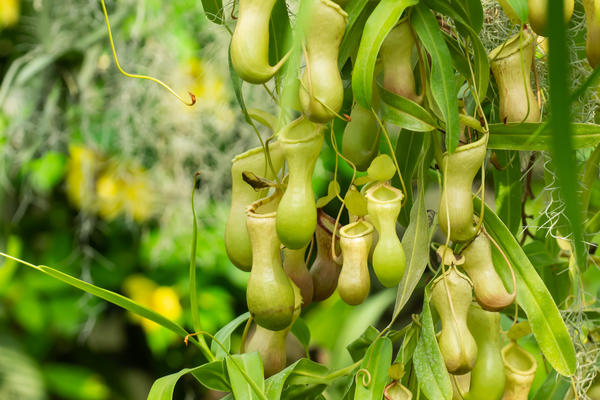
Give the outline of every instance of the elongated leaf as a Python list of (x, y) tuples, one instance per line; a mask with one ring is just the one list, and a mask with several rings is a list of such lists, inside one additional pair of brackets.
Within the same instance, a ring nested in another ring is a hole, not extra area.
[(338, 67), (341, 69), (350, 57), (356, 53), (365, 24), (368, 18), (376, 6), (376, 3), (365, 0), (350, 0), (346, 6), (345, 9), (348, 15), (345, 33), (341, 43), (338, 58)]
[(516, 235), (520, 228), (521, 224), (521, 210), (522, 188), (520, 162), (519, 153), (512, 151), (496, 151), (496, 155), (498, 163), (502, 170), (493, 169), (493, 176), (496, 199), (496, 207), (498, 216), (504, 221), (512, 234)]
[(183, 376), (189, 373), (194, 375), (198, 380), (208, 388), (221, 391), (225, 391), (229, 390), (228, 382), (225, 373), (223, 361), (216, 361), (194, 368), (187, 368), (173, 374), (165, 376), (156, 380), (153, 384), (147, 398), (149, 400), (172, 400), (174, 389), (179, 379)]
[(204, 12), (208, 20), (214, 23), (219, 24), (224, 24), (225, 20), (223, 14), (223, 4), (221, 0), (201, 0)]
[(178, 335), (185, 337), (188, 333), (186, 330), (176, 323), (156, 312), (143, 306), (128, 298), (119, 294), (94, 285), (76, 278), (50, 267), (41, 265), (37, 266), (27, 265), (72, 286), (116, 305), (144, 318), (148, 319), (170, 330)]
[(346, 347), (352, 358), (355, 362), (363, 357), (367, 350), (378, 336), (379, 332), (375, 327), (369, 326), (360, 336)]
[[(247, 321), (250, 316), (250, 312), (246, 312), (228, 323), (215, 334), (215, 339), (221, 343), (225, 347), (226, 351), (230, 350), (231, 339), (231, 335), (235, 330), (238, 326)], [(215, 340), (211, 344), (211, 350), (215, 355), (217, 359), (223, 359), (226, 355), (225, 351)]]
[(326, 366), (304, 358), (304, 361), (297, 364), (292, 373), (288, 379), (289, 386), (296, 385), (329, 384), (328, 376), (330, 371)]
[(426, 267), (429, 257), (429, 230), (426, 206), (425, 205), (425, 189), (426, 183), (425, 176), (425, 172), (429, 165), (430, 159), (427, 155), (429, 148), (428, 142), (424, 148), (419, 162), (418, 173), (418, 192), (410, 214), (410, 223), (402, 238), (402, 242), (406, 255), (406, 269), (398, 288), (393, 314), (393, 318), (396, 318), (410, 297), (418, 283)]
[(276, 0), (269, 23), (269, 60), (272, 66), (273, 65), (280, 61), (286, 52), (286, 39), (287, 35), (291, 34), (291, 28), (289, 16), (285, 0)]
[(268, 378), (265, 383), (266, 387), (265, 393), (269, 400), (280, 400), (282, 392), (287, 379), (295, 373), (298, 375), (305, 375), (314, 374), (318, 377), (318, 381), (322, 382), (324, 378), (323, 377), (329, 372), (326, 367), (311, 361), (305, 358), (304, 358), (297, 361), (278, 373)]
[[(248, 353), (237, 355), (225, 358), (227, 370), (229, 376), (232, 392), (235, 399), (242, 399), (247, 400), (264, 398), (264, 382), (262, 362), (257, 352), (252, 353)], [(241, 371), (240, 367), (244, 372), (254, 383), (254, 385), (251, 384)], [(261, 393), (257, 393), (256, 387)]]
[(352, 87), (355, 99), (359, 103), (366, 109), (371, 109), (372, 94), (375, 64), (379, 50), (385, 38), (399, 19), (405, 9), (410, 6), (417, 4), (418, 0), (381, 0), (369, 17), (365, 25), (352, 75)]
[[(480, 32), (483, 26), (483, 21), (484, 13), (482, 4), (480, 0), (466, 0), (464, 3), (464, 7), (468, 16), (467, 20), (472, 28), (478, 33)], [(462, 2), (458, 2), (459, 5)]]
[(564, 378), (558, 375), (553, 369), (547, 376), (542, 386), (538, 389), (533, 398), (533, 400), (564, 400), (571, 386), (570, 380)]
[(571, 124), (572, 120), (569, 81), (570, 55), (567, 45), (567, 39), (562, 0), (554, 7), (548, 7), (548, 17), (550, 52), (548, 61), (550, 89), (550, 100), (552, 135), (552, 156), (559, 185), (561, 197), (565, 205), (565, 214), (570, 224), (574, 246), (576, 262), (581, 270), (585, 270), (587, 262), (587, 254), (583, 234), (582, 216), (580, 211), (581, 207), (577, 193), (578, 188), (577, 167), (571, 136)]
[(436, 122), (429, 112), (418, 104), (407, 98), (395, 94), (385, 89), (378, 82), (380, 97), (384, 104), (381, 105), (384, 120), (405, 129), (417, 132), (428, 132), (438, 128)]
[[(434, 10), (452, 18), (457, 26), (457, 29), (462, 36), (469, 37), (473, 50), (473, 71), (474, 77), (471, 76), (471, 68), (467, 67), (465, 70), (459, 69), (462, 75), (476, 86), (478, 96), (481, 102), (485, 98), (489, 84), (490, 69), (489, 62), (486, 50), (482, 43), (477, 30), (469, 24), (470, 15), (467, 10), (461, 2), (456, 2), (452, 4), (444, 0), (426, 0), (426, 3)], [(452, 42), (456, 42), (456, 39), (450, 38)], [(445, 36), (447, 44), (449, 36)], [(481, 8), (481, 4), (478, 0), (479, 8)]]
[(236, 99), (244, 115), (246, 122), (253, 125), (253, 122), (249, 114), (243, 97), (243, 93), (242, 89), (243, 81), (234, 69), (232, 65), (231, 56), (230, 52), (228, 52), (229, 70), (230, 74), (230, 78)]
[[(532, 151), (550, 151), (552, 148), (552, 127), (549, 125), (536, 136), (532, 137), (534, 133), (543, 125), (539, 123), (511, 123), (507, 124), (497, 123), (489, 125), (490, 133), (488, 144), (489, 149), (515, 150)], [(600, 125), (590, 124), (576, 123), (571, 125), (572, 148), (577, 149), (596, 146), (600, 141)]]
[(413, 8), (411, 16), (411, 22), (420, 40), (431, 57), (432, 63), (430, 82), (431, 89), (434, 99), (440, 108), (445, 120), (446, 126), (446, 148), (449, 153), (453, 153), (458, 144), (460, 136), (460, 131), (458, 111), (457, 92), (452, 65), (452, 60), (447, 46), (442, 35), (435, 17), (429, 9), (423, 4), (419, 4)]
[[(423, 149), (424, 135), (420, 133), (411, 132), (403, 129), (399, 134), (395, 152), (399, 165), (401, 174), (406, 183), (405, 204), (401, 210), (398, 220), (402, 226), (407, 227), (410, 222), (410, 214), (413, 203), (413, 187), (412, 183), (415, 169), (418, 165), (419, 158)], [(397, 175), (391, 180), (394, 187), (401, 187), (400, 181)]]
[[(551, 295), (523, 250), (505, 225), (491, 209), (486, 205), (484, 215), (484, 226), (490, 235), (502, 249), (510, 261), (516, 275), (517, 287), (517, 302), (527, 315), (535, 337), (541, 350), (548, 361), (561, 375), (569, 376), (574, 373), (576, 365), (575, 351), (564, 322)], [(511, 288), (512, 280), (510, 273), (503, 259), (498, 252), (494, 250), (494, 264), (506, 287)], [(474, 198), (474, 204), (475, 210), (479, 210), (481, 206), (480, 198)]]
[(441, 355), (435, 335), (431, 313), (428, 301), (424, 301), (423, 310), (421, 317), (421, 329), (419, 338), (413, 356), (413, 362), (416, 374), (421, 390), (429, 399), (452, 400), (452, 388), (450, 378)]
[(388, 370), (391, 364), (393, 347), (390, 339), (386, 337), (382, 337), (374, 342), (369, 348), (364, 358), (360, 368), (369, 371), (370, 375), (369, 383), (365, 386), (361, 375), (357, 376), (358, 381), (356, 385), (355, 394), (355, 399), (374, 400), (379, 400), (383, 398), (383, 394), (388, 378)]
[[(274, 65), (282, 59), (289, 48), (289, 41), (287, 40), (291, 35), (291, 29), (290, 20), (287, 7), (285, 0), (277, 0), (274, 5), (269, 23), (269, 61), (271, 65)], [(276, 74), (277, 93), (279, 93), (282, 76), (282, 68)]]
[[(506, 6), (507, 4), (518, 19), (519, 19), (521, 23), (528, 23), (528, 5), (527, 0), (500, 0), (499, 2), (507, 13), (510, 14), (510, 10), (507, 10)], [(512, 18), (512, 15), (508, 15), (508, 16)]]
[(304, 347), (306, 351), (308, 351), (308, 347), (310, 343), (310, 331), (306, 323), (302, 318), (298, 318), (293, 325), (291, 329), (292, 334), (297, 338)]

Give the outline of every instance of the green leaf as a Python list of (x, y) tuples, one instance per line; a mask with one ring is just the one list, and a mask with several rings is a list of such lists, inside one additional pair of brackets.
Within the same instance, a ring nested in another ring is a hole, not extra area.
[(329, 184), (328, 185), (328, 191), (326, 195), (320, 198), (316, 201), (316, 206), (317, 208), (321, 208), (325, 206), (339, 194), (341, 190), (339, 183), (335, 180), (331, 180)]
[[(231, 335), (237, 327), (248, 320), (250, 316), (250, 312), (246, 312), (238, 317), (231, 321), (222, 328), (214, 335), (216, 340), (211, 343), (211, 350), (215, 355), (218, 360), (225, 358), (227, 355), (225, 351), (230, 351), (231, 339)], [(217, 341), (221, 343), (225, 348), (225, 350), (217, 343)]]
[[(353, 184), (347, 191), (345, 197), (345, 204), (349, 214), (360, 217), (364, 216), (368, 214), (368, 202), (364, 195), (359, 192)], [(356, 180), (355, 183), (358, 184)]]
[(149, 394), (147, 400), (172, 400), (174, 389), (179, 379), (183, 376), (189, 373), (194, 375), (196, 379), (210, 389), (222, 391), (226, 391), (230, 390), (224, 368), (224, 361), (220, 360), (205, 364), (195, 368), (186, 368), (176, 373), (165, 376), (156, 380), (152, 386)]
[(223, 5), (221, 0), (202, 0), (202, 5), (206, 16), (208, 20), (214, 23), (219, 24), (224, 24), (225, 20), (223, 14)]
[(392, 123), (404, 129), (417, 132), (429, 132), (438, 128), (437, 124), (429, 112), (418, 104), (407, 98), (395, 94), (387, 90), (378, 82), (380, 96), (382, 101), (381, 108), (383, 119), (388, 122)]
[[(527, 0), (499, 0), (499, 2), (509, 18), (513, 19), (516, 17), (523, 24), (528, 22), (528, 5)], [(515, 23), (517, 22), (513, 21)]]
[(521, 211), (522, 189), (520, 160), (518, 152), (512, 151), (495, 151), (498, 163), (503, 170), (493, 169), (493, 177), (496, 200), (496, 205), (497, 213), (501, 220), (505, 222), (511, 233), (516, 236), (521, 226)]
[(410, 6), (417, 4), (419, 0), (381, 0), (369, 17), (365, 24), (356, 59), (352, 75), (352, 88), (356, 101), (366, 109), (371, 109), (372, 94), (375, 64), (379, 50), (385, 38), (399, 19), (405, 9)]
[[(287, 40), (291, 35), (291, 26), (287, 6), (285, 0), (277, 0), (273, 8), (269, 22), (269, 61), (271, 65), (275, 65), (283, 58), (289, 47), (289, 41)], [(281, 78), (282, 80), (282, 68), (276, 73), (277, 92), (279, 93)]]
[(318, 381), (322, 382), (324, 376), (329, 372), (326, 367), (324, 367), (305, 358), (304, 358), (297, 361), (278, 373), (268, 378), (265, 383), (266, 388), (265, 392), (268, 399), (271, 400), (280, 400), (284, 386), (288, 378), (294, 374), (310, 374), (315, 373), (318, 377)]
[(263, 366), (258, 352), (249, 353), (234, 355), (225, 359), (228, 374), (234, 399), (265, 399), (264, 390)]
[(370, 346), (377, 337), (379, 332), (375, 327), (369, 326), (360, 336), (346, 347), (352, 358), (355, 362), (363, 357)]
[(370, 374), (370, 378), (366, 386), (367, 378), (363, 373), (357, 375), (357, 381), (355, 392), (355, 398), (363, 400), (378, 400), (382, 399), (384, 390), (389, 377), (388, 370), (391, 364), (393, 347), (390, 339), (386, 337), (382, 337), (374, 342), (369, 348), (361, 364), (360, 369), (366, 369)]
[(425, 204), (425, 195), (426, 177), (425, 172), (429, 165), (429, 159), (426, 155), (428, 152), (429, 146), (428, 141), (423, 150), (418, 166), (418, 189), (417, 196), (410, 212), (410, 223), (407, 228), (402, 239), (402, 243), (406, 256), (406, 263), (407, 267), (398, 288), (393, 315), (393, 320), (397, 317), (408, 300), (418, 283), (427, 265), (429, 258), (429, 230), (426, 205)]
[(302, 359), (301, 362), (296, 365), (292, 373), (288, 379), (288, 383), (290, 386), (297, 385), (328, 384), (329, 381), (327, 377), (329, 374), (329, 369), (325, 366), (307, 359)]
[(436, 340), (431, 313), (428, 301), (426, 300), (423, 305), (423, 311), (421, 315), (421, 329), (419, 338), (413, 356), (413, 362), (419, 385), (424, 394), (430, 399), (448, 400), (452, 400), (452, 385)]
[(304, 347), (307, 352), (310, 344), (311, 334), (310, 336), (310, 331), (305, 321), (301, 318), (297, 318), (292, 326), (291, 331), (293, 335), (297, 338)]
[(576, 261), (581, 271), (585, 270), (587, 263), (587, 253), (584, 241), (581, 207), (577, 193), (578, 189), (577, 166), (571, 136), (571, 105), (569, 84), (570, 54), (568, 50), (566, 28), (564, 20), (564, 7), (548, 7), (548, 20), (550, 49), (548, 63), (550, 103), (552, 135), (552, 149), (551, 153), (560, 190), (560, 195), (565, 205), (565, 214), (569, 221), (571, 229)]
[[(432, 9), (453, 19), (461, 36), (469, 36), (473, 51), (473, 72), (475, 81), (474, 83), (477, 88), (477, 93), (481, 102), (486, 96), (489, 83), (490, 67), (487, 52), (480, 38), (477, 30), (469, 24), (469, 20), (470, 16), (466, 8), (459, 2), (450, 5), (447, 1), (441, 0), (427, 0), (426, 2)], [(472, 82), (471, 70), (467, 62), (466, 69), (461, 68), (457, 68), (465, 78)], [(456, 39), (446, 35), (446, 43), (456, 43)], [(459, 47), (457, 50), (462, 59), (466, 58)], [(481, 2), (477, 1), (478, 2), (481, 10)]]
[[(398, 140), (396, 145), (395, 154), (399, 164), (401, 175), (407, 183), (405, 196), (406, 196), (405, 204), (402, 208), (398, 220), (402, 226), (408, 226), (410, 222), (410, 214), (413, 202), (413, 187), (412, 182), (415, 168), (417, 167), (419, 158), (423, 149), (423, 142), (425, 137), (422, 133), (417, 133), (406, 130), (401, 130), (398, 136)], [(396, 187), (402, 187), (398, 176), (394, 176), (392, 180), (392, 185)]]
[(541, 387), (538, 389), (533, 398), (533, 400), (564, 400), (571, 387), (571, 381), (562, 377), (556, 373), (553, 369), (547, 376)]
[(422, 3), (414, 7), (411, 18), (412, 25), (427, 51), (430, 55), (432, 64), (430, 82), (431, 89), (434, 99), (440, 108), (446, 123), (446, 148), (449, 153), (453, 153), (458, 144), (460, 137), (460, 131), (458, 111), (457, 91), (450, 54), (435, 17), (429, 9)]
[[(565, 324), (551, 295), (523, 250), (505, 225), (491, 209), (486, 205), (484, 215), (484, 225), (487, 231), (502, 249), (508, 258), (515, 272), (517, 284), (517, 301), (528, 317), (532, 330), (541, 350), (548, 361), (561, 375), (569, 376), (574, 373), (576, 365), (575, 351)], [(503, 259), (497, 251), (493, 251), (494, 263), (499, 274), (507, 287), (511, 289), (512, 281), (510, 272)], [(474, 204), (475, 210), (480, 210), (481, 202), (480, 198), (474, 198)]]
[[(484, 12), (481, 0), (465, 0), (464, 7), (468, 16), (467, 21), (475, 32), (479, 33), (483, 26)], [(460, 2), (457, 3), (460, 4)]]
[(377, 3), (366, 0), (350, 0), (346, 6), (345, 9), (348, 15), (345, 33), (340, 46), (338, 60), (338, 66), (341, 70), (349, 58), (356, 53), (365, 24), (368, 18), (374, 9)]
[[(564, 132), (553, 129), (551, 125), (547, 125), (540, 133), (533, 137), (534, 132), (541, 128), (544, 123), (511, 123), (507, 124), (497, 123), (489, 125), (490, 135), (488, 143), (488, 149), (516, 150), (529, 151), (550, 151), (552, 148), (552, 132), (555, 131), (564, 134)], [(585, 123), (573, 123), (570, 128), (573, 149), (579, 149), (589, 147), (593, 147), (600, 143), (600, 125)]]
[(396, 168), (394, 163), (390, 156), (386, 154), (382, 154), (374, 158), (367, 170), (368, 175), (372, 180), (379, 181), (385, 181), (389, 180), (394, 176), (396, 172)]

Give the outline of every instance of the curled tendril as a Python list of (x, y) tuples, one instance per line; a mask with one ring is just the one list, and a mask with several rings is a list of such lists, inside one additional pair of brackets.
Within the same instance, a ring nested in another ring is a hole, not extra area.
[(366, 387), (370, 384), (372, 378), (370, 373), (367, 369), (363, 368), (361, 368), (356, 372), (355, 376), (355, 380), (358, 384), (358, 381), (359, 375), (363, 374), (362, 379), (362, 384), (365, 388)]
[(114, 43), (111, 29), (108, 15), (106, 7), (104, 0), (100, 0), (104, 15), (108, 32), (109, 39), (113, 56), (117, 69), (124, 75), (131, 78), (149, 80), (158, 84), (162, 86), (178, 99), (179, 101), (188, 106), (193, 106), (196, 102), (196, 96), (192, 93), (188, 91), (190, 98), (189, 102), (185, 100), (166, 84), (160, 80), (150, 76), (129, 73), (123, 70), (118, 60)]

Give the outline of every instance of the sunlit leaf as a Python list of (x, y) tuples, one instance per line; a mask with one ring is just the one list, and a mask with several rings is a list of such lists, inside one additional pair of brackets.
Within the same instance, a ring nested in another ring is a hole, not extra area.
[(426, 267), (429, 260), (429, 230), (426, 205), (425, 204), (425, 189), (426, 183), (425, 176), (425, 172), (429, 164), (429, 158), (425, 156), (429, 146), (426, 145), (419, 162), (417, 182), (418, 191), (410, 213), (410, 223), (407, 228), (402, 239), (402, 243), (406, 256), (406, 269), (398, 288), (393, 315), (394, 320), (397, 317), (412, 294), (420, 279)]
[[(370, 375), (370, 379), (366, 379), (364, 373), (360, 373), (356, 376), (358, 381), (356, 385), (355, 394), (355, 399), (374, 400), (378, 400), (382, 399), (384, 390), (388, 380), (388, 370), (391, 364), (393, 347), (390, 339), (386, 337), (382, 337), (377, 340), (370, 346), (365, 355), (361, 364), (360, 368), (368, 371)], [(368, 385), (363, 384), (368, 382)]]
[(413, 361), (417, 378), (422, 392), (430, 399), (452, 400), (452, 388), (450, 378), (445, 366), (435, 335), (431, 313), (428, 301), (425, 301), (423, 305), (423, 311), (421, 315), (421, 328), (419, 338), (413, 356)]
[(211, 344), (211, 350), (215, 355), (217, 359), (223, 359), (226, 355), (225, 351), (229, 351), (231, 342), (231, 335), (236, 329), (239, 326), (248, 320), (250, 316), (250, 312), (246, 312), (231, 321), (223, 327), (214, 335), (216, 340), (220, 342), (225, 348), (224, 350), (215, 340)]
[[(488, 149), (516, 150), (529, 151), (550, 151), (552, 147), (552, 134), (553, 130), (551, 126), (547, 124), (533, 123), (511, 123), (507, 124), (497, 123), (489, 125), (490, 134), (488, 144)], [(572, 148), (577, 149), (595, 146), (600, 143), (600, 125), (590, 124), (576, 123), (571, 125)], [(538, 134), (534, 136), (534, 133), (545, 124), (545, 128)], [(564, 134), (560, 131), (555, 131), (559, 134)]]
[(264, 399), (264, 388), (263, 365), (257, 352), (249, 353), (234, 355), (225, 359), (227, 370), (233, 395), (237, 399), (246, 399), (250, 400), (257, 399)]
[(519, 154), (513, 151), (495, 151), (496, 159), (499, 165), (503, 169), (499, 170), (496, 168), (493, 169), (493, 177), (496, 200), (496, 207), (498, 216), (503, 220), (513, 235), (517, 234), (521, 226), (521, 207), (522, 193), (521, 170)]
[(222, 391), (226, 391), (230, 390), (224, 367), (224, 361), (220, 360), (205, 364), (195, 368), (187, 368), (175, 373), (163, 377), (156, 380), (153, 384), (147, 399), (150, 400), (172, 400), (175, 386), (181, 377), (189, 373), (194, 375), (198, 381), (210, 389)]
[(367, 205), (367, 201), (365, 197), (352, 185), (347, 192), (345, 198), (345, 204), (350, 214), (356, 216), (365, 216), (368, 212)]
[(458, 144), (460, 136), (460, 131), (458, 111), (457, 91), (452, 64), (451, 57), (435, 17), (426, 5), (420, 4), (413, 8), (411, 20), (413, 26), (428, 53), (430, 54), (432, 64), (430, 80), (430, 84), (434, 99), (437, 103), (444, 117), (446, 125), (446, 147), (449, 153), (453, 153)]

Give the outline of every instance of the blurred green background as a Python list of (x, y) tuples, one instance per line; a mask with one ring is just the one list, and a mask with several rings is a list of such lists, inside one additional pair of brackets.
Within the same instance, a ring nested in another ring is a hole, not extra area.
[[(125, 71), (151, 75), (165, 81), (182, 95), (191, 90), (198, 103), (189, 109), (153, 82), (125, 78), (116, 71), (99, 0), (0, 0), (0, 249), (35, 264), (44, 264), (128, 297), (171, 318), (191, 330), (188, 281), (192, 230), (191, 196), (194, 174), (200, 172), (195, 201), (199, 224), (197, 261), (200, 316), (203, 328), (212, 333), (246, 310), (245, 289), (247, 275), (234, 268), (225, 255), (223, 237), (229, 202), (230, 162), (233, 156), (259, 144), (254, 132), (244, 123), (232, 91), (226, 66), (229, 35), (225, 30), (208, 22), (198, 0), (107, 1), (118, 56)], [(167, 330), (37, 272), (10, 261), (0, 260), (0, 399), (145, 399), (154, 379), (203, 362), (200, 353)], [(311, 309), (304, 317), (312, 331), (312, 342), (322, 348), (315, 358), (340, 366), (350, 359), (343, 348), (377, 320), (394, 301), (394, 291), (382, 291), (354, 310), (335, 298)], [(177, 387), (175, 399), (218, 398), (224, 394), (206, 392), (192, 377), (185, 377)], [(269, 111), (273, 105), (263, 87), (245, 87), (246, 101)], [(331, 175), (319, 161), (317, 185), (325, 191)]]
[[(195, 172), (200, 172), (195, 201), (199, 225), (197, 244), (199, 311), (202, 328), (212, 333), (246, 310), (245, 289), (247, 275), (234, 268), (225, 255), (223, 237), (228, 208), (231, 158), (260, 143), (241, 115), (229, 82), (226, 51), (230, 40), (226, 30), (207, 21), (199, 0), (107, 0), (117, 53), (125, 71), (151, 75), (168, 82), (180, 95), (193, 91), (198, 103), (189, 109), (153, 82), (125, 78), (116, 71), (99, 0), (0, 0), (0, 250), (35, 264), (43, 264), (126, 296), (192, 329), (188, 281), (192, 231), (191, 195)], [(145, 399), (154, 379), (204, 362), (199, 352), (165, 329), (26, 267), (1, 259), (0, 264), (0, 400), (59, 399), (76, 400)], [(311, 330), (312, 357), (335, 368), (348, 364), (350, 357), (344, 348), (372, 325), (389, 319), (396, 292), (374, 282), (372, 294), (360, 307), (349, 307), (335, 297), (309, 308), (302, 317)], [(563, 305), (568, 287), (565, 257), (535, 262), (546, 283), (556, 285), (557, 303)], [(532, 185), (538, 197), (528, 205), (527, 213), (542, 215), (553, 192), (545, 186), (545, 160), (536, 164)], [(189, 375), (177, 385), (175, 399), (220, 398), (223, 394), (207, 392)], [(326, 147), (315, 171), (317, 198), (326, 190), (334, 164), (332, 150)], [(249, 105), (273, 112), (273, 103), (263, 87), (246, 85), (243, 92)], [(599, 293), (598, 269), (591, 268), (585, 278), (588, 292)], [(406, 308), (403, 319), (420, 310), (421, 287)], [(436, 209), (438, 190), (432, 188), (427, 207)], [(579, 120), (588, 122), (588, 108), (575, 109)], [(507, 36), (500, 30), (497, 36), (485, 37), (486, 46)], [(600, 208), (600, 190), (591, 192), (594, 209)], [(541, 357), (532, 339), (527, 348)], [(491, 191), (485, 198), (492, 207), (495, 202)], [(549, 265), (556, 268), (544, 275), (542, 268)], [(535, 234), (545, 241), (541, 227)], [(535, 245), (526, 251), (535, 256)], [(543, 369), (536, 381), (543, 382)], [(232, 2), (224, 2), (229, 13)]]

